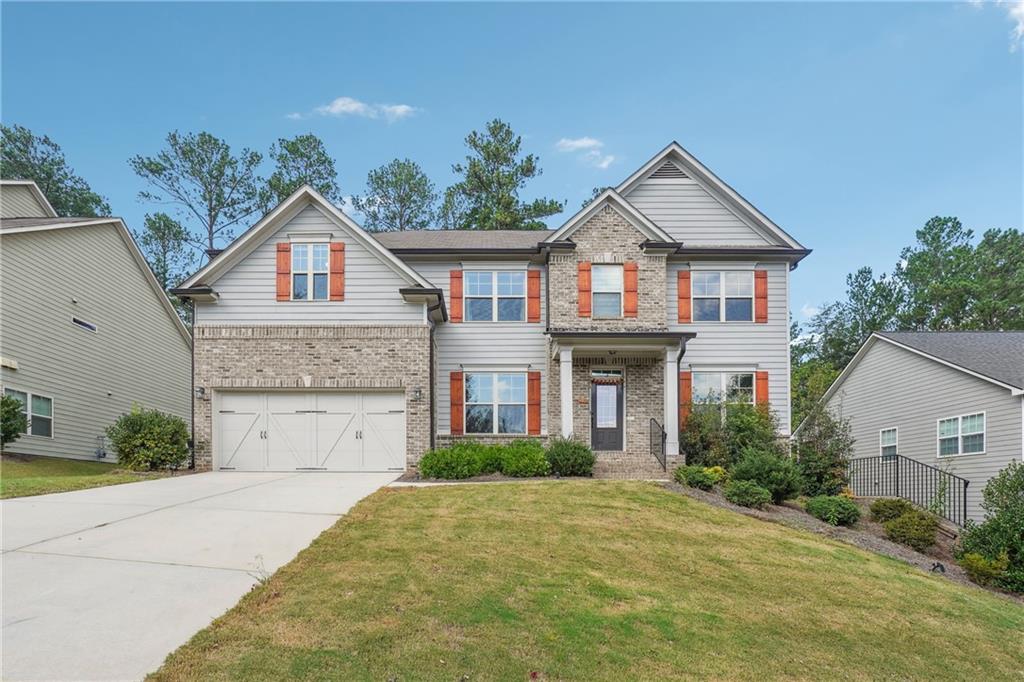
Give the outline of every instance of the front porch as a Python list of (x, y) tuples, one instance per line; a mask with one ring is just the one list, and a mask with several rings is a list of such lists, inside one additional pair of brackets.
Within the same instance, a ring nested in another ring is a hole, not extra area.
[[(680, 463), (678, 433), (679, 397), (679, 360), (692, 333), (666, 332), (550, 332), (551, 342), (548, 390), (549, 415), (552, 432), (590, 444), (596, 456), (595, 476), (609, 478), (664, 478)], [(656, 454), (664, 430), (664, 466)]]

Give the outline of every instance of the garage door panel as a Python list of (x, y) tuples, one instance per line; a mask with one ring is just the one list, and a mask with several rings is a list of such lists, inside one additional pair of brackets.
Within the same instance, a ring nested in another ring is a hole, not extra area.
[(308, 412), (296, 413), (271, 412), (268, 416), (267, 440), (268, 467), (272, 470), (284, 470), (310, 468), (314, 466), (312, 453), (313, 449), (312, 431), (314, 415)]
[(358, 426), (357, 413), (353, 411), (348, 413), (318, 413), (316, 432), (316, 467), (332, 470), (355, 471), (361, 468), (360, 444), (357, 438)]
[(404, 470), (405, 460), (405, 413), (379, 413), (375, 414), (367, 412), (364, 416), (363, 443), (363, 467), (368, 471)]
[(219, 414), (221, 467), (242, 470), (262, 470), (266, 468), (266, 462), (263, 453), (263, 442), (261, 438), (262, 414), (254, 413), (229, 413)]

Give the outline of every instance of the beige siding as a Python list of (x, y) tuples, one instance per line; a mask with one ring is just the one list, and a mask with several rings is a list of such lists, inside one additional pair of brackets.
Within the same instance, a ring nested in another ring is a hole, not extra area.
[[(949, 471), (970, 481), (968, 489), (968, 516), (976, 520), (981, 520), (981, 494), (987, 480), (1010, 462), (1022, 460), (1022, 398), (1011, 395), (1009, 390), (882, 341), (875, 341), (829, 401), (829, 406), (850, 420), (856, 442), (855, 457), (879, 456), (879, 433), (881, 429), (898, 428), (898, 454)], [(984, 454), (939, 457), (937, 453), (937, 420), (975, 413), (986, 412), (986, 450)]]
[(42, 207), (29, 187), (25, 185), (2, 184), (0, 188), (0, 218), (37, 217), (49, 217), (49, 213)]
[[(9, 447), (14, 453), (91, 458), (106, 427), (135, 404), (175, 414), (188, 420), (191, 406), (190, 347), (166, 311), (115, 226), (103, 225), (1, 236), (2, 249), (0, 351), (6, 360), (16, 360), (19, 369), (2, 368), (3, 385), (53, 398), (53, 439), (26, 435)], [(98, 325), (95, 334), (71, 323), (74, 316)]]
[[(314, 206), (309, 206), (272, 234), (249, 255), (212, 284), (220, 299), (213, 303), (197, 304), (197, 324), (378, 323), (396, 323), (425, 324), (425, 304), (404, 302), (398, 290), (410, 285), (376, 254), (351, 237), (345, 230)], [(277, 302), (276, 297), (276, 243), (289, 240), (289, 234), (328, 234), (345, 242), (345, 301), (301, 301)]]

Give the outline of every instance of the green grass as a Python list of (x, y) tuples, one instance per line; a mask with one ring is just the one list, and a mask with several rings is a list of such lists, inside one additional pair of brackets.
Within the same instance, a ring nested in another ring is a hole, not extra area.
[(44, 457), (32, 457), (5, 455), (0, 462), (0, 499), (69, 491), (138, 481), (167, 475), (163, 473), (136, 473), (118, 469), (117, 465), (97, 462)]
[(294, 560), (167, 659), (153, 679), (526, 680), (534, 671), (540, 679), (610, 680), (692, 678), (755, 680), (772, 679), (1020, 679), (1024, 664), (1024, 607), (991, 594), (932, 576), (895, 561), (816, 536), (735, 514), (641, 482), (575, 481), (382, 490), (361, 503)]

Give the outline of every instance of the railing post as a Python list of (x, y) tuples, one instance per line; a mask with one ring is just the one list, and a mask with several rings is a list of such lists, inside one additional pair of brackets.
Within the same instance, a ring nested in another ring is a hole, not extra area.
[(967, 489), (970, 481), (965, 479), (964, 481), (962, 493), (963, 497), (962, 512), (961, 522), (962, 523), (958, 524), (962, 526), (966, 524), (967, 516)]
[(895, 479), (895, 489), (896, 497), (901, 497), (900, 473), (900, 469), (902, 465), (902, 461), (903, 457), (901, 455), (897, 455), (897, 458), (895, 462), (896, 466)]

